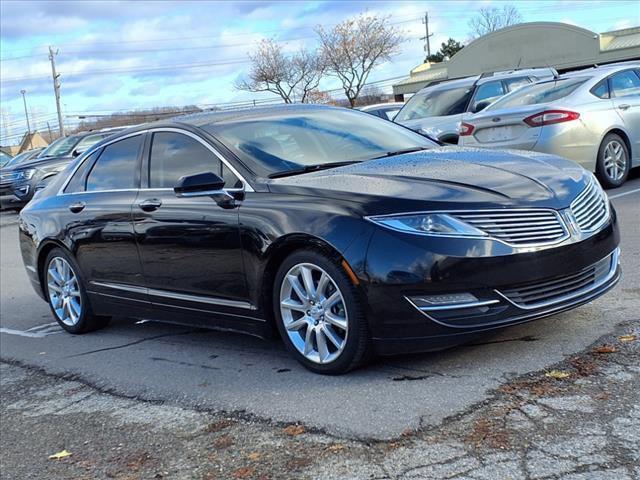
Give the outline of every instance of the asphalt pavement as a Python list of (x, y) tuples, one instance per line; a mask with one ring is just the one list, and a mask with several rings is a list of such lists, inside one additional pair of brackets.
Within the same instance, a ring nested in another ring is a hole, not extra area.
[(474, 408), (488, 397), (489, 393), (517, 376), (544, 369), (582, 350), (626, 320), (637, 317), (640, 303), (640, 176), (637, 171), (624, 187), (608, 192), (618, 212), (621, 229), (623, 278), (618, 286), (605, 296), (576, 310), (505, 330), (475, 343), (443, 352), (381, 359), (370, 366), (340, 377), (319, 376), (306, 371), (288, 356), (280, 342), (259, 340), (248, 336), (167, 325), (149, 321), (140, 323), (129, 319), (116, 319), (104, 330), (81, 336), (66, 335), (54, 322), (47, 306), (31, 289), (20, 257), (15, 213), (6, 209), (0, 216), (0, 360), (37, 368), (49, 374), (80, 380), (84, 384), (121, 396), (212, 412), (224, 412), (233, 416), (271, 422), (300, 422), (313, 431), (360, 439), (389, 439), (419, 428), (434, 425)]

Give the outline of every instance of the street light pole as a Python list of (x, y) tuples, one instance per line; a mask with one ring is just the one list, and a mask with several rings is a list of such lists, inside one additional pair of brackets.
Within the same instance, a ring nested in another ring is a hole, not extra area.
[(25, 114), (27, 125), (27, 134), (29, 139), (30, 149), (33, 149), (30, 128), (28, 112), (25, 93), (26, 95), (26, 90), (23, 89), (19, 92), (22, 94), (24, 106)]

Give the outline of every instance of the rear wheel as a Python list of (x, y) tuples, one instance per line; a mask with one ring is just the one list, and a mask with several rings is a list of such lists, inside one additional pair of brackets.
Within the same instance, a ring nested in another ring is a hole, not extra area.
[(109, 317), (97, 316), (93, 314), (80, 274), (80, 270), (73, 258), (64, 249), (56, 248), (49, 253), (45, 262), (45, 269), (43, 277), (45, 282), (45, 288), (50, 307), (55, 318), (63, 329), (75, 334), (84, 333), (104, 327), (109, 321)]
[(630, 163), (629, 160), (629, 152), (623, 139), (617, 134), (610, 133), (604, 139), (599, 149), (596, 167), (596, 173), (602, 185), (606, 188), (615, 188), (620, 186), (625, 182), (629, 172)]
[(274, 313), (279, 331), (289, 351), (306, 367), (314, 372), (328, 374), (339, 374), (344, 373), (362, 364), (368, 355), (370, 341), (366, 321), (358, 299), (356, 289), (340, 266), (334, 261), (325, 255), (315, 251), (304, 250), (292, 254), (284, 261), (276, 275), (274, 294)]

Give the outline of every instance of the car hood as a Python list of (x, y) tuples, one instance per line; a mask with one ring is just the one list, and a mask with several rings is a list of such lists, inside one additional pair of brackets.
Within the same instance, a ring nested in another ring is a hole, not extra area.
[(411, 129), (417, 131), (421, 129), (426, 131), (428, 133), (457, 132), (458, 125), (463, 115), (458, 113), (457, 115), (441, 116), (428, 117), (396, 122)]
[(575, 163), (553, 156), (534, 152), (446, 147), (369, 161), (328, 170), (273, 180), (269, 184), (270, 191), (277, 193), (289, 193), (370, 201), (384, 209), (383, 203), (395, 203), (378, 201), (383, 197), (405, 202), (408, 208), (424, 208), (425, 202), (460, 208), (462, 204), (497, 206), (533, 206), (553, 208), (566, 208), (575, 197), (586, 185), (589, 174)]
[(56, 156), (58, 157), (37, 158), (24, 162), (22, 162), (16, 165), (1, 169), (2, 173), (7, 173), (12, 171), (28, 169), (29, 168), (36, 168), (49, 165), (49, 164), (67, 162), (71, 161), (75, 158), (71, 156)]

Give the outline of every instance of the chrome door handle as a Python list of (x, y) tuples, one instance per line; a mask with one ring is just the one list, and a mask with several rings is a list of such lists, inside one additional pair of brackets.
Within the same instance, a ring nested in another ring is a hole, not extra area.
[(83, 202), (81, 201), (68, 205), (69, 210), (73, 213), (78, 213), (82, 211), (85, 207), (87, 205)]
[(630, 106), (629, 104), (623, 104), (618, 106), (618, 108), (621, 110), (627, 110), (631, 107)]
[(149, 212), (157, 210), (162, 204), (162, 201), (158, 199), (154, 198), (150, 199), (148, 199), (143, 201), (138, 205), (140, 209), (146, 212)]

